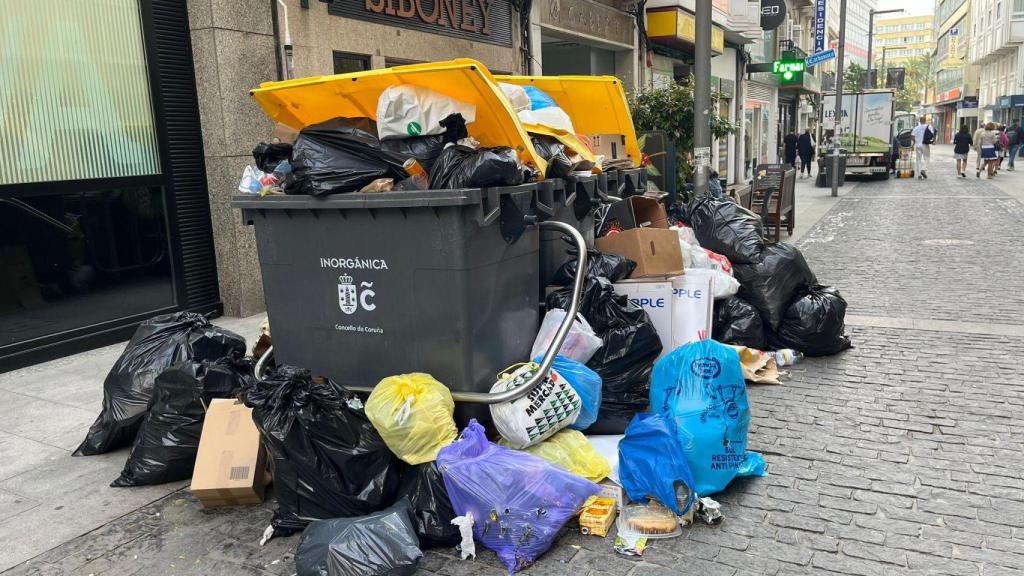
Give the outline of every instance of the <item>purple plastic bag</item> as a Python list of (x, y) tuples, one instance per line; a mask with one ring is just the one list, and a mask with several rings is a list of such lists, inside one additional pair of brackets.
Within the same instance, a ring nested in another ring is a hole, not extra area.
[(496, 552), (511, 574), (528, 566), (549, 549), (563, 526), (572, 518), (588, 497), (600, 491), (597, 485), (527, 453), (502, 447), (488, 441), (483, 428), (475, 419), (470, 421), (458, 440), (440, 451), (437, 460), (454, 510), (459, 517), (471, 512), (474, 519), (474, 536), (477, 541)]

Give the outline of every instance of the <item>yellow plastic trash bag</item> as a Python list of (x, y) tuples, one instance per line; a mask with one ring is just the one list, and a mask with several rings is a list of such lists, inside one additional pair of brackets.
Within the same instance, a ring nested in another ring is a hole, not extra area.
[[(574, 474), (598, 483), (611, 473), (611, 467), (607, 459), (597, 452), (588, 439), (579, 431), (568, 429), (563, 429), (547, 440), (527, 448), (524, 451), (541, 458)], [(507, 441), (502, 439), (500, 443), (507, 446)]]
[(434, 461), (440, 449), (452, 443), (457, 438), (457, 430), (453, 418), (454, 404), (450, 390), (427, 373), (411, 373), (385, 378), (378, 383), (369, 397), (365, 406), (365, 413), (391, 451), (405, 462), (414, 465)]

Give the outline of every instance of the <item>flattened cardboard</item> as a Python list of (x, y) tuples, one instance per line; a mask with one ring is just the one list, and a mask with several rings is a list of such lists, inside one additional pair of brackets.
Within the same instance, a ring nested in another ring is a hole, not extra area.
[(214, 399), (207, 409), (190, 490), (195, 497), (206, 507), (260, 503), (263, 499), (265, 483), (266, 455), (257, 429), (252, 418), (252, 410), (234, 399)]
[(590, 141), (592, 149), (596, 155), (603, 155), (605, 160), (614, 160), (627, 158), (625, 136), (621, 134), (592, 134), (587, 137)]
[(636, 262), (637, 266), (629, 278), (641, 278), (679, 275), (683, 273), (683, 261), (677, 233), (671, 230), (656, 228), (635, 228), (596, 239), (596, 247), (603, 252), (623, 255)]

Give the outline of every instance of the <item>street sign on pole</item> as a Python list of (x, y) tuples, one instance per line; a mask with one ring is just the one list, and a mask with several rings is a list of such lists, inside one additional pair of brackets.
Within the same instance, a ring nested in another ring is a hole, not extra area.
[(832, 59), (836, 57), (836, 53), (835, 49), (830, 49), (810, 55), (805, 58), (806, 67), (811, 67), (821, 63)]

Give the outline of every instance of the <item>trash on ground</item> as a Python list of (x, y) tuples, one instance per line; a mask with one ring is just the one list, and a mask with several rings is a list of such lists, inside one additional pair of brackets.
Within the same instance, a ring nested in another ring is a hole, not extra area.
[(654, 413), (642, 413), (635, 416), (627, 429), (624, 437), (619, 444), (619, 476), (623, 487), (630, 499), (636, 502), (644, 502), (649, 498), (656, 499), (678, 516), (686, 514), (694, 501), (696, 484), (678, 435), (668, 417)]
[(252, 362), (226, 358), (212, 362), (185, 361), (171, 366), (156, 377), (152, 402), (144, 418), (121, 475), (111, 483), (112, 487), (152, 485), (192, 478), (207, 406), (216, 398), (233, 398), (254, 379)]
[[(553, 361), (552, 368), (567, 381), (579, 397), (581, 402), (579, 414), (576, 419), (568, 428), (575, 430), (585, 430), (596, 421), (601, 402), (601, 391), (602, 383), (599, 375), (582, 363), (558, 354)], [(533, 361), (538, 364), (542, 362), (542, 357), (538, 356)]]
[(531, 564), (552, 545), (562, 527), (573, 517), (589, 496), (599, 492), (597, 485), (554, 466), (535, 456), (496, 445), (487, 440), (482, 426), (472, 419), (457, 441), (441, 450), (437, 461), (455, 511), (460, 515), (473, 514), (475, 539), (495, 552), (511, 573), (524, 569)]
[(408, 500), (403, 498), (393, 505), (381, 511), (359, 517), (319, 520), (310, 524), (302, 534), (295, 553), (296, 576), (410, 576), (416, 572), (423, 559), (423, 552), (419, 549), (417, 537), (413, 527), (413, 510)]
[(714, 302), (714, 319), (712, 333), (713, 339), (723, 343), (747, 347), (759, 350), (769, 350), (769, 344), (761, 315), (755, 307), (739, 296), (735, 296)]
[(735, 264), (734, 275), (741, 285), (738, 295), (758, 309), (767, 327), (772, 330), (777, 329), (791, 302), (796, 297), (807, 292), (818, 283), (816, 278), (798, 249), (785, 243), (779, 243), (765, 247), (760, 260), (750, 264)]
[(617, 501), (613, 498), (606, 498), (595, 495), (587, 499), (579, 516), (580, 532), (585, 535), (590, 535), (604, 537), (608, 534), (615, 521), (617, 514)]
[(365, 404), (365, 413), (391, 451), (405, 462), (413, 465), (435, 461), (438, 450), (454, 441), (458, 434), (453, 418), (454, 402), (448, 388), (428, 374), (412, 373), (385, 378), (376, 385)]
[(257, 428), (253, 421), (252, 410), (237, 400), (227, 399), (214, 399), (208, 406), (197, 451), (190, 489), (192, 495), (206, 507), (212, 507), (260, 503), (263, 499), (266, 482), (264, 471), (267, 467), (266, 453)]
[(804, 354), (799, 351), (792, 349), (786, 348), (770, 352), (769, 354), (775, 359), (777, 365), (781, 367), (786, 366), (790, 366), (799, 363), (804, 358)]
[[(665, 416), (671, 423), (695, 481), (693, 488), (700, 495), (709, 495), (722, 491), (736, 476), (765, 475), (765, 463), (760, 454), (746, 450), (750, 411), (739, 356), (733, 348), (710, 339), (685, 345), (658, 361), (654, 369), (651, 390), (651, 411)], [(624, 464), (620, 461), (620, 476)]]
[(442, 476), (433, 461), (413, 466), (406, 467), (402, 470), (398, 498), (407, 497), (413, 509), (415, 530), (419, 538), (420, 548), (449, 547), (457, 545), (460, 540), (459, 528), (451, 522), (456, 516), (453, 509)]
[[(543, 380), (531, 392), (517, 400), (489, 405), (494, 426), (512, 448), (523, 449), (541, 442), (551, 437), (560, 430), (574, 423), (580, 414), (582, 401), (572, 386), (555, 370), (550, 370)], [(538, 363), (530, 362), (500, 376), (491, 389), (491, 393), (499, 393), (517, 388), (535, 375), (541, 367)]]
[(748, 382), (759, 384), (780, 384), (779, 378), (780, 374), (777, 359), (778, 352), (766, 352), (742, 346), (729, 345), (736, 350), (740, 360), (744, 378)]
[(275, 536), (285, 536), (301, 530), (312, 521), (342, 517), (362, 516), (380, 510), (394, 500), (398, 488), (400, 462), (390, 451), (363, 411), (362, 404), (351, 392), (330, 380), (315, 383), (308, 370), (282, 365), (244, 392), (245, 403), (253, 409), (253, 419), (259, 429), (273, 463), (275, 496), (279, 504), (272, 521)]
[(673, 510), (652, 499), (649, 503), (632, 503), (623, 507), (619, 514), (618, 524), (622, 532), (638, 534), (649, 539), (670, 538), (679, 536), (682, 532), (679, 520)]
[(473, 528), (474, 524), (474, 520), (472, 512), (467, 512), (465, 515), (457, 517), (451, 520), (452, 524), (458, 527), (460, 535), (460, 543), (457, 547), (461, 554), (461, 559), (465, 560), (471, 557), (475, 558), (476, 554)]
[[(571, 473), (596, 483), (605, 479), (611, 473), (611, 465), (591, 444), (587, 437), (577, 430), (566, 429), (559, 432), (543, 442), (529, 447), (523, 451), (538, 457)], [(501, 445), (506, 445), (506, 441), (502, 441)]]
[(825, 356), (835, 354), (851, 347), (851, 341), (845, 334), (845, 315), (847, 304), (845, 300), (835, 288), (820, 286), (815, 286), (809, 292), (790, 304), (770, 340), (778, 347), (794, 348), (809, 356)]
[(716, 501), (708, 497), (700, 497), (696, 503), (696, 516), (708, 525), (714, 525), (720, 523), (723, 518), (721, 510), (721, 505)]
[(613, 546), (613, 550), (618, 553), (627, 556), (642, 556), (648, 546), (647, 537), (635, 532), (623, 529), (620, 525)]
[(245, 339), (233, 333), (212, 325), (203, 315), (189, 312), (181, 312), (155, 317), (140, 324), (120, 356), (104, 380), (104, 394), (102, 411), (90, 428), (85, 439), (73, 454), (77, 456), (97, 455), (130, 445), (134, 440), (152, 399), (155, 380), (160, 373), (175, 363), (188, 360), (200, 361), (224, 358), (242, 358), (246, 349)]
[[(557, 353), (563, 357), (583, 363), (588, 362), (592, 357), (603, 345), (603, 340), (597, 336), (593, 329), (582, 315), (578, 314), (561, 347)], [(532, 347), (531, 357), (536, 357), (545, 353), (552, 343), (560, 325), (567, 312), (561, 308), (549, 308), (541, 324), (540, 329)]]
[[(586, 431), (591, 434), (622, 434), (634, 414), (646, 410), (649, 404), (650, 372), (656, 358), (660, 355), (662, 348), (660, 337), (645, 311), (624, 296), (615, 294), (613, 285), (606, 279), (599, 277), (587, 277), (580, 305), (580, 312), (603, 341), (603, 345), (586, 364), (602, 378), (602, 402), (597, 421)], [(571, 290), (567, 288), (549, 294), (547, 302), (548, 308), (563, 308), (568, 306), (571, 295)]]
[(701, 247), (725, 256), (733, 265), (759, 262), (764, 248), (763, 229), (761, 218), (752, 212), (729, 200), (718, 200), (705, 196), (692, 199), (685, 208), (687, 222), (692, 229)]

